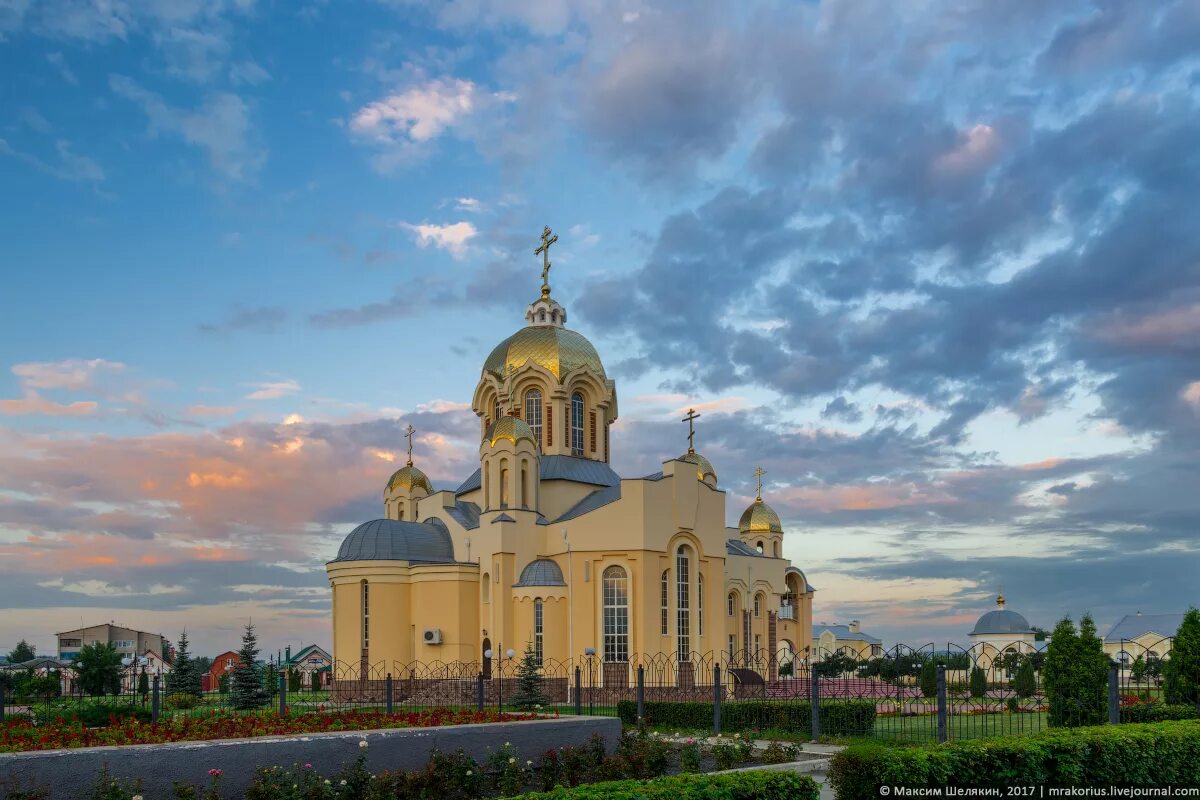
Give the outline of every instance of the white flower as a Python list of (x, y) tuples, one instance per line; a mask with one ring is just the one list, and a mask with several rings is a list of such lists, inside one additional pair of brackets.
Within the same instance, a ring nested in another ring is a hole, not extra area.
[(343, 786), (347, 785), (346, 784), (346, 779), (345, 781), (344, 779), (340, 781), (340, 785)]
[(130, 799), (133, 800), (143, 800), (143, 799), (142, 795), (138, 794), (139, 795), (135, 795)]
[(360, 749), (364, 749), (368, 747), (368, 742), (365, 740), (361, 740), (358, 745)]
[(527, 760), (526, 765), (531, 767), (533, 762), (531, 760)]
[(331, 785), (331, 780), (329, 779), (325, 779), (324, 782), (325, 785)]
[(514, 764), (516, 763), (516, 759), (514, 757), (510, 757), (508, 761), (509, 764)]
[(473, 775), (473, 771), (471, 770), (467, 770), (466, 772), (466, 776), (468, 776), (468, 777)]

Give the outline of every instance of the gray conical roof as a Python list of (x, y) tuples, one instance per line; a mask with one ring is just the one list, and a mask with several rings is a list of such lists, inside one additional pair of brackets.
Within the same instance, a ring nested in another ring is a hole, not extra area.
[(522, 570), (519, 580), (514, 586), (518, 587), (551, 586), (566, 586), (560, 566), (556, 562), (546, 559), (539, 559), (530, 563)]

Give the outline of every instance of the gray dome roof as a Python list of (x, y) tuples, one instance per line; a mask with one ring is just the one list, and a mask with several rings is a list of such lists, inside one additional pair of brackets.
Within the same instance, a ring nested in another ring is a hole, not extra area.
[(333, 562), (375, 560), (399, 560), (415, 562), (445, 563), (454, 561), (452, 540), (444, 526), (386, 519), (379, 519), (361, 524), (346, 536)]
[(566, 586), (561, 569), (556, 562), (546, 559), (538, 559), (527, 565), (522, 571), (519, 580), (514, 586), (518, 587), (551, 586)]
[(984, 614), (980, 617), (971, 633), (976, 634), (1024, 634), (1033, 632), (1026, 618), (1014, 611), (1002, 609), (995, 609)]

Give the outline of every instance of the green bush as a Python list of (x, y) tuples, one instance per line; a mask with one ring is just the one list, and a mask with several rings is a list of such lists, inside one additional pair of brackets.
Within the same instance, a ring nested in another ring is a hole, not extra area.
[[(811, 735), (811, 704), (807, 701), (765, 702), (759, 701), (731, 701), (721, 705), (721, 728), (724, 733), (751, 730), (776, 730)], [(861, 736), (871, 732), (875, 723), (876, 707), (874, 701), (851, 700), (847, 701), (828, 701), (821, 704), (821, 735), (839, 737)], [(647, 701), (644, 705), (646, 725), (693, 730), (710, 730), (713, 722), (713, 703), (697, 701)], [(627, 726), (636, 724), (637, 704), (633, 701), (623, 701), (618, 704), (618, 715)]]
[(163, 702), (164, 707), (168, 709), (183, 710), (195, 708), (200, 702), (200, 698), (195, 695), (188, 693), (174, 693), (166, 696)]
[(973, 698), (981, 698), (985, 696), (988, 689), (988, 684), (986, 674), (982, 668), (976, 666), (970, 671), (969, 682), (970, 696)]
[(1151, 724), (1108, 726), (1055, 730), (1035, 735), (974, 740), (915, 747), (891, 747), (873, 743), (853, 745), (833, 757), (828, 774), (838, 800), (876, 800), (881, 786), (932, 787), (957, 786), (982, 787), (1037, 786), (1200, 786), (1200, 721), (1171, 721)]
[(569, 788), (560, 787), (550, 791), (520, 795), (521, 800), (724, 800), (817, 800), (820, 794), (819, 787), (811, 777), (791, 772), (748, 771), (737, 773), (706, 775), (684, 774), (645, 781), (631, 780), (598, 783)]
[(107, 727), (113, 718), (120, 720), (128, 717), (132, 717), (145, 722), (149, 722), (151, 717), (150, 711), (133, 705), (99, 704), (82, 704), (77, 708), (71, 710), (73, 714), (84, 727)]
[(1165, 690), (1168, 703), (1185, 704), (1200, 704), (1200, 611), (1193, 607), (1188, 610), (1174, 638), (1170, 657), (1163, 668), (1165, 680)]
[(1195, 719), (1200, 718), (1200, 710), (1195, 706), (1180, 704), (1165, 704), (1157, 700), (1149, 702), (1135, 704), (1121, 709), (1121, 717), (1123, 722), (1137, 723)]

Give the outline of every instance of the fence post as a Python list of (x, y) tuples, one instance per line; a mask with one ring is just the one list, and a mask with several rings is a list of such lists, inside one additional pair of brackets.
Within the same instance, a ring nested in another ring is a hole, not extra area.
[(480, 713), (484, 711), (485, 701), (484, 675), (481, 670), (477, 675), (476, 682), (476, 699), (477, 709)]
[(811, 688), (810, 695), (811, 717), (811, 734), (814, 741), (820, 737), (821, 733), (820, 706), (820, 678), (815, 664), (810, 666), (810, 676)]
[(5, 692), (3, 683), (0, 683), (0, 723), (3, 723), (5, 719)]
[(287, 678), (285, 672), (280, 672), (278, 678), (279, 700), (279, 707), (278, 712), (281, 717), (287, 715)]
[(948, 742), (948, 704), (945, 665), (938, 664), (936, 668), (937, 723), (937, 732), (938, 742), (943, 743)]
[(636, 690), (637, 710), (637, 723), (642, 724), (644, 720), (645, 710), (645, 685), (644, 666), (639, 664), (637, 671), (637, 686)]
[(154, 674), (152, 681), (152, 695), (151, 722), (157, 722), (159, 718), (160, 704), (160, 675)]
[(385, 686), (386, 696), (385, 700), (386, 706), (386, 712), (389, 716), (393, 713), (394, 703), (394, 682), (392, 674), (390, 672), (386, 674)]
[(1119, 688), (1119, 679), (1118, 666), (1115, 662), (1110, 663), (1108, 681), (1108, 723), (1115, 725), (1120, 723)]
[(719, 736), (721, 732), (721, 702), (722, 698), (721, 671), (719, 664), (714, 665), (713, 698), (713, 728), (714, 736)]
[(582, 699), (581, 666), (575, 665), (574, 682), (575, 715), (582, 716)]

